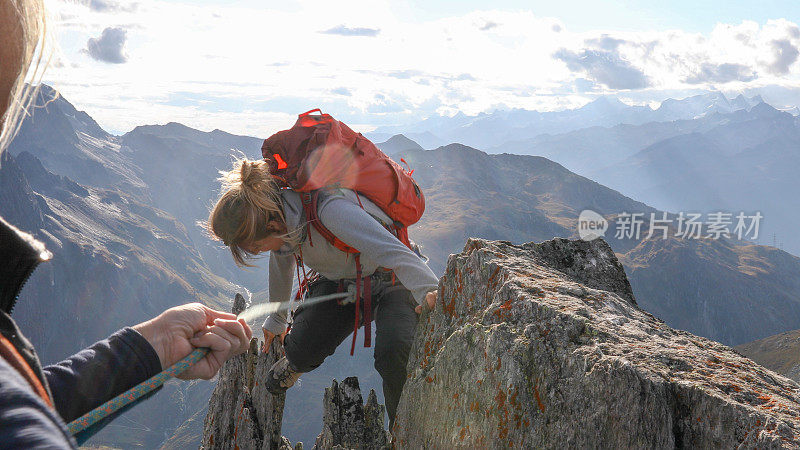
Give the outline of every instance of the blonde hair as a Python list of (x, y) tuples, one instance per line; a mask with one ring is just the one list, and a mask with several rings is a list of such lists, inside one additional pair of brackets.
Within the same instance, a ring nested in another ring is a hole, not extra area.
[[(17, 75), (16, 80), (12, 86), (8, 105), (1, 105), (8, 108), (0, 123), (0, 154), (5, 149), (16, 134), (39, 87), (38, 83), (47, 64), (45, 53), (49, 57), (48, 35), (46, 25), (47, 21), (42, 0), (1, 0), (9, 1), (12, 11), (18, 16), (22, 37), (22, 45), (20, 53), (20, 65), (22, 69), (21, 73)], [(26, 82), (29, 77), (30, 81)]]
[[(234, 160), (232, 171), (221, 171), (218, 179), (222, 184), (222, 193), (210, 212), (207, 224), (208, 233), (229, 247), (237, 266), (253, 267), (248, 261), (257, 256), (245, 247), (256, 241), (273, 235), (277, 231), (268, 228), (268, 223), (276, 219), (286, 225), (280, 197), (280, 188), (271, 174), (265, 161), (242, 158)], [(287, 225), (287, 232), (279, 236), (293, 248), (299, 244), (302, 239), (302, 225), (290, 231)]]

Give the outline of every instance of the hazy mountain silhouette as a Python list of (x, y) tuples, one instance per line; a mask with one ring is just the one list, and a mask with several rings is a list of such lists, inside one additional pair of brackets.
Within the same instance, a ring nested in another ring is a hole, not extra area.
[[(759, 242), (772, 244), (773, 233), (786, 250), (800, 255), (800, 239), (794, 231), (794, 225), (800, 218), (800, 212), (786, 206), (792, 203), (792, 194), (800, 189), (795, 172), (798, 165), (800, 141), (800, 123), (797, 118), (761, 102), (749, 108), (726, 112), (710, 112), (696, 119), (605, 127), (592, 127), (556, 135), (541, 135), (535, 138), (513, 142), (490, 149), (492, 153), (505, 152), (544, 156), (560, 163), (569, 169), (653, 206), (667, 211), (732, 212), (746, 211), (749, 215), (760, 210), (764, 216)], [(737, 97), (734, 102), (747, 100)]]
[(674, 211), (729, 212), (735, 214), (742, 210), (750, 214), (760, 211), (764, 218), (760, 233), (760, 242), (772, 244), (773, 232), (785, 249), (795, 254), (800, 254), (800, 237), (795, 231), (800, 215), (800, 211), (789, 206), (795, 203), (795, 194), (800, 191), (800, 179), (796, 176), (800, 163), (800, 128), (797, 119), (762, 102), (746, 113), (741, 111), (725, 116), (725, 121), (706, 129), (665, 139), (647, 147), (618, 163), (588, 172), (588, 176), (620, 191), (663, 209)]
[[(647, 106), (628, 105), (615, 98), (603, 96), (579, 108), (561, 111), (543, 112), (520, 109), (502, 110), (470, 116), (460, 113), (453, 116), (436, 116), (405, 126), (392, 126), (380, 127), (366, 135), (380, 142), (395, 134), (403, 134), (416, 140), (410, 133), (428, 132), (447, 142), (455, 142), (482, 149), (488, 149), (511, 142), (533, 138), (542, 134), (557, 134), (594, 126), (610, 127), (621, 124), (631, 124), (636, 125), (653, 122), (693, 119), (712, 113), (728, 113), (741, 109), (748, 109), (762, 101), (760, 97), (735, 99), (731, 101), (720, 92), (712, 92), (678, 100), (667, 99), (655, 110)], [(431, 148), (418, 140), (425, 148)]]
[(800, 383), (800, 330), (793, 330), (741, 345), (735, 347), (735, 349), (745, 356), (752, 359), (762, 365)]
[(403, 135), (395, 135), (384, 142), (376, 143), (376, 146), (385, 153), (390, 155), (399, 152), (407, 150), (422, 150), (423, 146)]

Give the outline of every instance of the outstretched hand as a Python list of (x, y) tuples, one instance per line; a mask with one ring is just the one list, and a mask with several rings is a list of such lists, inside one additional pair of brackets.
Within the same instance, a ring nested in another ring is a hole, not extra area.
[[(427, 304), (428, 310), (432, 310), (434, 308), (437, 296), (438, 296), (438, 289), (427, 293), (425, 299)], [(423, 306), (419, 304), (415, 309), (417, 314), (421, 314)]]
[(244, 320), (237, 320), (236, 315), (211, 309), (199, 303), (192, 303), (168, 309), (158, 316), (133, 327), (151, 344), (159, 357), (163, 369), (174, 364), (199, 347), (211, 348), (207, 355), (178, 377), (184, 379), (211, 379), (226, 360), (247, 350), (253, 333)]

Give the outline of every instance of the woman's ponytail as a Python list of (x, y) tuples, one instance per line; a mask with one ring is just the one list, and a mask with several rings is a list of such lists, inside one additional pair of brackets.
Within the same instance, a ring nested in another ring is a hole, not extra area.
[[(254, 255), (242, 247), (269, 236), (268, 222), (277, 219), (285, 224), (280, 194), (280, 188), (271, 174), (265, 161), (242, 158), (234, 161), (232, 170), (220, 173), (219, 180), (222, 184), (222, 194), (210, 213), (207, 226), (210, 234), (220, 240), (230, 248), (235, 261), (239, 266), (252, 266), (246, 261)], [(296, 246), (300, 238), (296, 230), (292, 230), (280, 237), (292, 246)]]

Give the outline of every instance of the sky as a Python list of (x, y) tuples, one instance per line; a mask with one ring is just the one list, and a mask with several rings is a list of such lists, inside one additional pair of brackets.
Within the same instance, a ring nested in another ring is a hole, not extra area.
[(55, 50), (43, 79), (112, 133), (122, 134), (139, 125), (178, 122), (207, 131), (215, 129), (262, 137), (291, 126), (299, 113), (318, 107), (365, 133), (381, 126), (413, 123), (433, 115), (474, 114), (512, 108), (555, 110), (579, 107), (600, 96), (614, 96), (629, 104), (647, 104), (655, 107), (666, 98), (680, 98), (714, 89), (729, 95), (760, 95), (776, 107), (800, 106), (800, 2), (771, 0), (749, 1), (481, 1), (388, 0), (356, 1), (265, 0), (191, 1), (46, 0)]

